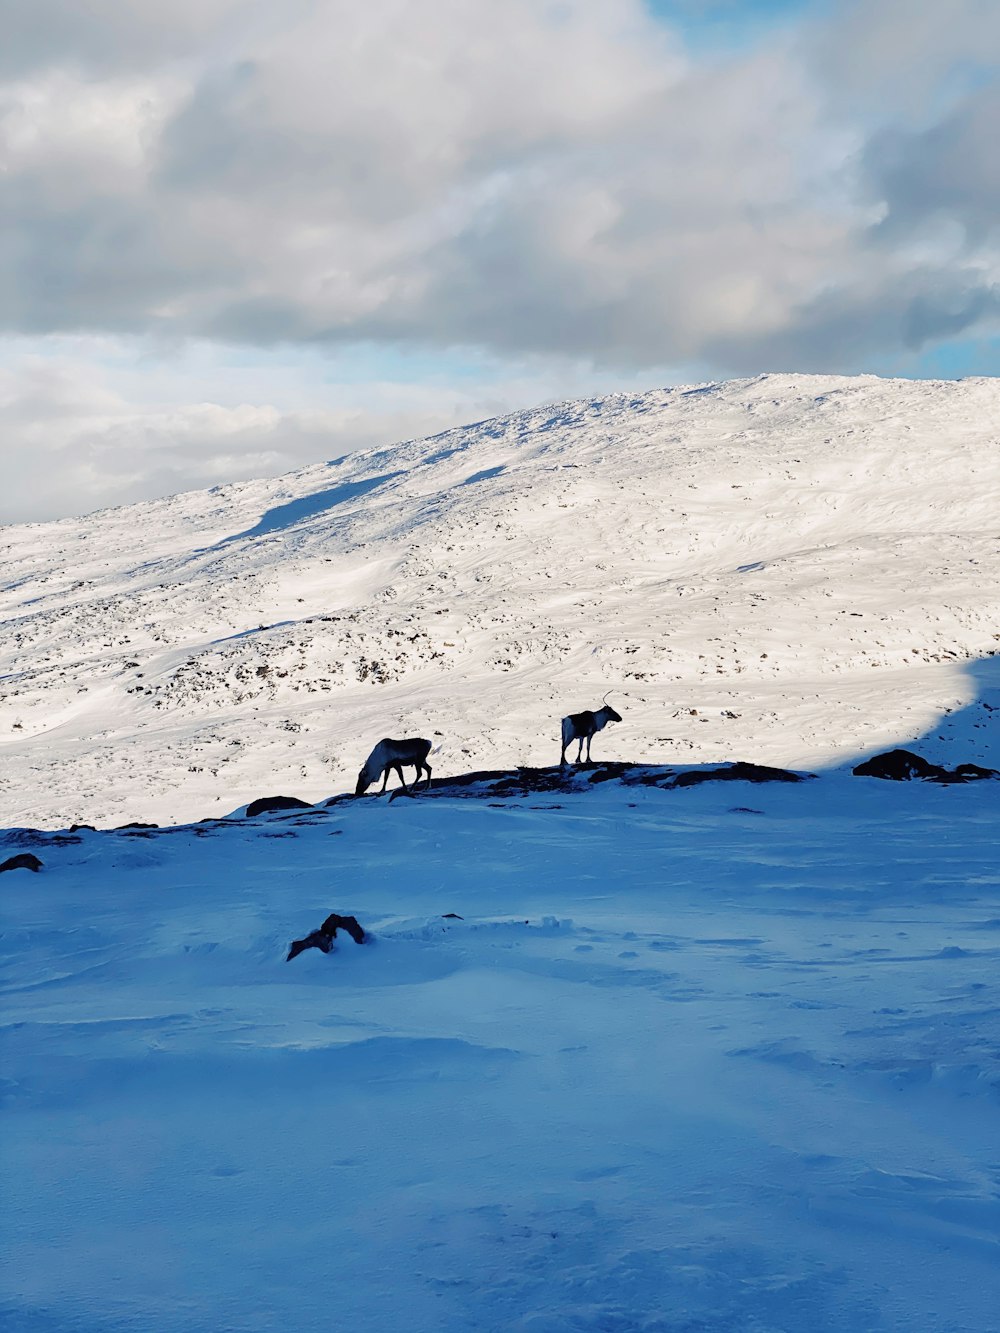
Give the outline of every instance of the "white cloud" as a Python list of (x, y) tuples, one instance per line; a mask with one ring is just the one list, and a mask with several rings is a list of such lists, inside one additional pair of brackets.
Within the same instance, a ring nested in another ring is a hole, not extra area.
[(877, 119), (925, 122), (940, 115), (949, 98), (960, 94), (983, 79), (995, 80), (1000, 69), (1000, 9), (994, 0), (947, 0), (943, 3), (922, 3), (911, 0), (843, 0), (833, 6), (831, 18), (810, 34), (809, 62), (820, 74), (829, 98), (851, 112), (861, 110)]
[[(958, 23), (925, 16), (905, 25), (895, 0), (848, 7), (824, 28), (824, 44), (785, 40), (721, 61), (693, 65), (636, 1), (441, 0), (432, 11), (397, 0), (327, 0), (262, 20), (256, 5), (218, 5), (209, 26), (195, 24), (192, 10), (148, 6), (149, 30), (173, 35), (160, 58), (135, 14), (107, 3), (100, 13), (108, 35), (121, 30), (127, 70), (93, 72), (94, 51), (81, 37), (75, 63), (55, 44), (52, 66), (6, 88), (4, 121), (9, 167), (1, 185), (14, 237), (4, 305), (13, 331), (111, 330), (209, 336), (258, 344), (287, 340), (405, 339), (444, 347), (456, 341), (496, 351), (584, 355), (630, 367), (736, 349), (746, 365), (761, 334), (793, 354), (804, 327), (836, 368), (845, 368), (838, 336), (824, 350), (816, 316), (830, 290), (850, 291), (858, 269), (871, 265), (875, 154), (858, 152), (853, 171), (843, 159), (848, 145), (863, 150), (866, 133), (834, 89), (872, 85), (877, 63), (904, 116), (910, 91), (901, 70), (919, 69), (931, 101), (956, 62), (975, 54), (978, 23), (991, 35), (998, 24), (976, 0), (961, 0)], [(888, 258), (877, 273), (880, 291), (898, 275), (900, 293), (919, 288), (919, 274)], [(967, 134), (959, 142), (970, 172), (989, 155), (988, 136)], [(909, 139), (911, 157), (936, 150), (927, 133)]]
[[(242, 0), (100, 0), (80, 4), (72, 0), (0, 0), (0, 26), (4, 39), (0, 46), (0, 73), (18, 74), (59, 65), (75, 66), (97, 76), (145, 68), (153, 64), (205, 57), (205, 53), (218, 49), (232, 25), (243, 28), (252, 19), (253, 7)], [(297, 0), (287, 0), (287, 10), (292, 11)]]
[[(833, 6), (828, 17), (769, 32), (766, 42), (695, 59), (638, 0), (440, 0), (428, 7), (397, 0), (293, 0), (279, 8), (245, 0), (97, 0), (85, 10), (61, 0), (2, 8), (6, 42), (0, 66), (0, 204), (7, 223), (0, 247), (0, 316), (8, 335), (210, 339), (231, 347), (406, 345), (449, 358), (456, 346), (513, 362), (552, 358), (551, 384), (564, 383), (567, 358), (626, 375), (663, 365), (698, 364), (720, 374), (763, 369), (857, 370), (931, 340), (999, 328), (995, 55), (1000, 51), (1000, 12), (994, 0), (915, 7), (907, 0), (853, 0)], [(286, 405), (279, 425), (241, 424), (228, 451), (205, 444), (206, 457), (297, 455), (314, 436)], [(171, 452), (155, 429), (129, 417), (145, 457)], [(155, 471), (164, 483), (199, 484), (188, 455), (184, 467)], [(87, 449), (97, 458), (111, 427), (91, 425)], [(188, 418), (186, 428), (214, 441), (223, 430)]]

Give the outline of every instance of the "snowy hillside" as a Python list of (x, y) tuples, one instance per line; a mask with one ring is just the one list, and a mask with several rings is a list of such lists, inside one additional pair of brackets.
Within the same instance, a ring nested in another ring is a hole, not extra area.
[[(600, 756), (660, 763), (747, 758), (814, 769), (931, 733), (930, 755), (949, 710), (982, 705), (982, 683), (967, 666), (1000, 648), (1000, 381), (932, 382), (773, 375), (743, 381), (562, 404), (331, 462), (281, 479), (229, 486), (65, 521), (0, 530), (3, 636), (0, 642), (0, 826), (189, 819), (233, 810), (259, 794), (286, 791), (313, 801), (352, 785), (360, 762), (381, 735), (433, 736), (436, 774), (557, 760), (559, 716), (597, 703), (608, 689), (625, 720), (599, 737)], [(965, 711), (960, 759), (988, 759), (985, 730)]]

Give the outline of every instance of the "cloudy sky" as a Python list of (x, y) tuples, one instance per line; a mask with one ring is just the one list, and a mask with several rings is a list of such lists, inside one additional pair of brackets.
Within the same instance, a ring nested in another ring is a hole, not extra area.
[(242, 477), (277, 473), (366, 444), (389, 442), (548, 399), (775, 370), (951, 376), (1000, 372), (1000, 0), (282, 0), (0, 0), (0, 522), (50, 518)]

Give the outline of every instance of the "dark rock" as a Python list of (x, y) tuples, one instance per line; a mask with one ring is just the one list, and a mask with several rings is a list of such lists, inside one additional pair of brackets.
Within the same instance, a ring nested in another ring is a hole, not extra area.
[(668, 785), (674, 788), (688, 787), (711, 781), (746, 781), (754, 783), (775, 782), (798, 783), (816, 775), (805, 773), (798, 773), (787, 770), (740, 761), (722, 768), (702, 770), (691, 770), (678, 774)]
[(285, 961), (290, 961), (309, 948), (318, 948), (325, 953), (331, 952), (333, 947), (333, 936), (326, 933), (321, 930), (315, 930), (303, 939), (292, 941)]
[(981, 767), (971, 763), (962, 763), (952, 770), (930, 762), (918, 754), (902, 749), (894, 750), (877, 755), (853, 768), (853, 774), (895, 781), (908, 781), (918, 779), (944, 784), (957, 784), (978, 780), (1000, 777), (996, 770)]
[(4, 861), (0, 866), (0, 873), (20, 869), (25, 869), (36, 873), (42, 868), (43, 864), (39, 858), (31, 853), (20, 853)]
[(83, 831), (89, 831), (96, 832), (95, 827), (90, 825), (73, 823), (70, 827), (68, 831), (71, 834)]
[(602, 764), (589, 776), (588, 781), (592, 784), (601, 783), (615, 779), (620, 779), (627, 775), (636, 766), (631, 764), (618, 762), (607, 762)]
[(354, 916), (343, 916), (333, 913), (326, 919), (320, 929), (335, 938), (338, 929), (343, 929), (358, 944), (363, 944), (366, 940), (366, 934)]
[(483, 784), (511, 777), (509, 770), (489, 770), (487, 771), (477, 771), (445, 778), (433, 779), (430, 784), (432, 788), (458, 788)]
[(518, 767), (515, 775), (509, 775), (494, 784), (490, 794), (495, 796), (537, 794), (566, 790), (567, 779), (574, 771), (568, 767), (555, 766), (546, 768)]
[(509, 770), (496, 770), (478, 771), (453, 777), (432, 780), (430, 787), (441, 795), (452, 796), (466, 796), (473, 799), (491, 796), (525, 795), (535, 792), (564, 789), (565, 784), (559, 767), (538, 769), (522, 767), (513, 772)]
[(451, 912), (442, 915), (442, 919), (453, 919), (464, 920), (464, 918), (458, 914)]
[(647, 770), (640, 771), (623, 780), (623, 784), (627, 786), (644, 786), (665, 789), (671, 787), (673, 779), (676, 775), (674, 770), (670, 768)]
[(137, 830), (137, 831), (158, 829), (159, 825), (155, 823), (134, 822), (130, 822), (114, 828), (110, 831), (123, 832)]
[(1000, 771), (981, 767), (972, 763), (963, 763), (958, 765), (942, 780), (953, 782), (963, 782), (1000, 777)]
[(247, 805), (246, 816), (253, 817), (267, 812), (286, 810), (311, 809), (311, 804), (294, 797), (277, 796), (265, 798), (260, 798)]
[(49, 832), (35, 829), (14, 829), (5, 834), (0, 835), (0, 844), (10, 845), (22, 847), (46, 847), (79, 844), (84, 840), (76, 835)]
[(326, 954), (332, 951), (337, 932), (340, 928), (348, 933), (357, 944), (366, 943), (367, 936), (355, 917), (332, 913), (326, 918), (321, 927), (302, 939), (293, 941), (285, 961), (290, 961), (307, 949), (316, 947)]
[(904, 749), (896, 749), (877, 755), (853, 768), (852, 773), (857, 776), (869, 776), (887, 780), (908, 781), (918, 777), (924, 779), (942, 776), (945, 770), (919, 755)]

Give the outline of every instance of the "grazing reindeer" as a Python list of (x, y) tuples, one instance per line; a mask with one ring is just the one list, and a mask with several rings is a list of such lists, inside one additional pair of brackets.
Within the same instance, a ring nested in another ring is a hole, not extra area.
[(566, 750), (573, 740), (579, 740), (579, 748), (576, 762), (580, 763), (585, 741), (587, 748), (587, 763), (591, 762), (590, 748), (593, 735), (604, 728), (610, 722), (617, 722), (622, 720), (621, 716), (606, 703), (607, 695), (605, 695), (600, 709), (596, 711), (586, 711), (562, 718), (562, 750), (560, 768), (566, 764)]
[(414, 766), (416, 770), (414, 785), (419, 781), (422, 769), (425, 773), (428, 787), (431, 779), (431, 769), (426, 761), (431, 748), (431, 741), (419, 738), (402, 740), (385, 738), (376, 745), (360, 771), (355, 795), (362, 795), (381, 775), (384, 779), (381, 793), (385, 791), (390, 770), (397, 772), (403, 790), (408, 790), (402, 772), (403, 766)]

